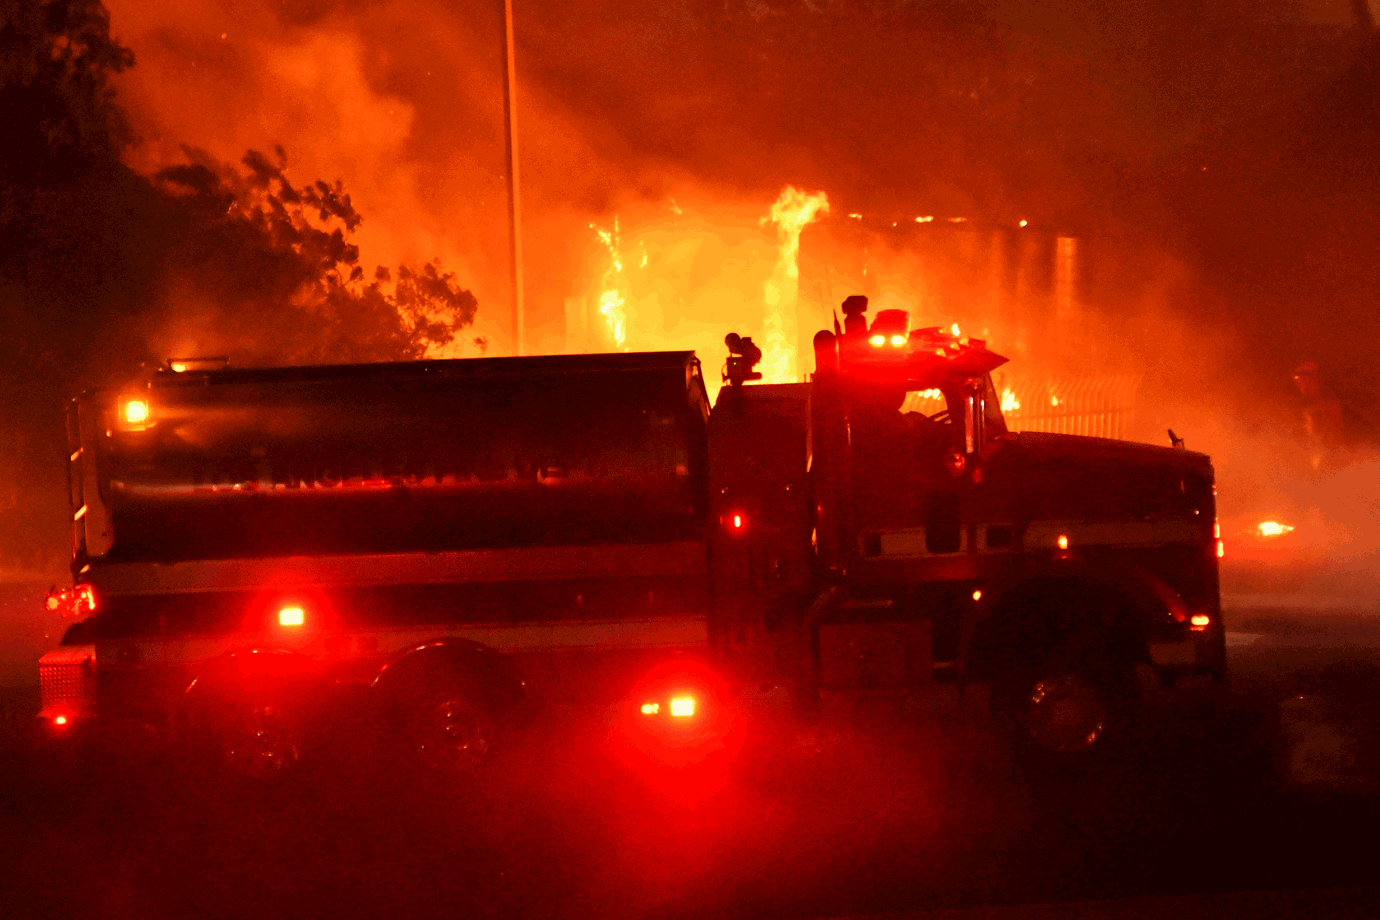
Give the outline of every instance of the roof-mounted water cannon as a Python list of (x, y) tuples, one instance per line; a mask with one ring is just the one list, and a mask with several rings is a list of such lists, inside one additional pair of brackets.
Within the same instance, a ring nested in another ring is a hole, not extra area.
[(742, 337), (735, 333), (729, 333), (725, 338), (725, 344), (730, 352), (722, 380), (737, 388), (747, 381), (761, 380), (763, 375), (754, 368), (762, 360), (762, 352), (752, 341), (751, 337)]
[(844, 335), (851, 337), (865, 337), (867, 333), (867, 323), (865, 315), (869, 302), (867, 297), (862, 295), (852, 295), (843, 300), (842, 309), (845, 316), (844, 327)]

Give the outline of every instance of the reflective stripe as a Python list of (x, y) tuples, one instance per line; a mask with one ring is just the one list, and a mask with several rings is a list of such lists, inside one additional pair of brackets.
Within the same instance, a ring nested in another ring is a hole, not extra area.
[(1111, 546), (1134, 547), (1152, 546), (1176, 543), (1196, 543), (1206, 541), (1211, 533), (1203, 524), (1187, 520), (1092, 522), (1046, 521), (1032, 522), (1025, 530), (1023, 545), (1026, 550), (1045, 549), (1058, 549), (1060, 536), (1067, 537), (1069, 550), (1084, 546)]
[[(925, 528), (918, 527), (884, 532), (874, 532), (877, 539), (878, 552), (874, 555), (881, 557), (952, 556), (966, 552), (968, 545), (968, 537), (966, 527), (960, 531), (960, 547), (952, 552), (934, 553), (928, 549)], [(864, 534), (863, 541), (868, 536)]]
[(157, 640), (139, 639), (113, 641), (104, 647), (102, 658), (118, 663), (143, 665), (166, 664), (204, 660), (253, 645), (297, 649), (311, 657), (343, 659), (389, 657), (426, 642), (444, 638), (466, 639), (504, 652), (535, 652), (569, 650), (603, 650), (649, 648), (685, 648), (708, 645), (708, 631), (705, 617), (611, 621), (559, 621), (517, 624), (443, 624), (356, 630), (314, 639), (305, 636), (298, 640), (269, 632), (257, 638), (238, 634), (211, 637)]
[(282, 557), (262, 559), (198, 560), (170, 563), (97, 563), (90, 580), (98, 592), (111, 595), (228, 590), (258, 587), (274, 587), (462, 583), (625, 577), (650, 577), (704, 574), (707, 569), (703, 542), (683, 541), (676, 543), (547, 547), (385, 554)]

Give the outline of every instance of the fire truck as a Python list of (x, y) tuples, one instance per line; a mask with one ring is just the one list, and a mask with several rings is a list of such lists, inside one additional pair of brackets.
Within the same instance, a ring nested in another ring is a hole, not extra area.
[(989, 687), (992, 709), (1023, 749), (1047, 758), (1089, 758), (1110, 743), (1144, 676), (1223, 675), (1225, 658), (1218, 585), (1213, 470), (1207, 457), (1178, 448), (1007, 430), (989, 374), (1005, 361), (979, 340), (911, 326), (905, 311), (883, 310), (869, 323), (864, 298), (848, 299), (845, 324), (814, 336), (816, 370), (807, 383), (755, 384), (761, 352), (750, 339), (729, 335), (723, 387), (711, 409), (700, 362), (688, 351), (240, 369), (218, 360), (174, 360), (126, 385), (78, 397), (68, 411), (74, 584), (48, 600), (76, 621), (41, 662), (41, 720), (56, 733), (137, 723), (197, 738), (243, 772), (275, 775), (301, 759), (330, 713), (374, 713), (407, 756), (443, 772), (474, 769), (519, 725), (534, 725), (558, 703), (623, 705), (633, 730), (668, 741), (714, 737), (742, 688), (783, 687), (807, 717), (825, 694), (909, 692), (933, 680)]

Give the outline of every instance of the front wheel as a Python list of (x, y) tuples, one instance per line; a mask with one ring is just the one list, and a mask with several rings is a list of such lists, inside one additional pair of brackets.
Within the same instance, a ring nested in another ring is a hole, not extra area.
[(1019, 669), (994, 687), (993, 701), (1003, 728), (1011, 735), (1022, 763), (1039, 771), (1084, 771), (1099, 766), (1127, 727), (1134, 704), (1134, 682), (1131, 668), (1110, 660), (1088, 659), (1077, 660), (1057, 655), (1035, 667)]

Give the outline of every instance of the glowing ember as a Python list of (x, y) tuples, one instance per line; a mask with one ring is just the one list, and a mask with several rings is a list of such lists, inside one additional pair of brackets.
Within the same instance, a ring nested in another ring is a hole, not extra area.
[(800, 232), (820, 214), (829, 211), (828, 196), (823, 192), (811, 195), (788, 185), (772, 206), (768, 220), (777, 226), (779, 255), (771, 276), (764, 285), (766, 312), (764, 323), (765, 348), (761, 366), (764, 382), (773, 383), (796, 382), (795, 343), (797, 332), (797, 308), (799, 281), (798, 257)]
[(1002, 393), (1000, 407), (1003, 412), (1013, 412), (1019, 410), (1021, 405), (1014, 392), (1009, 388), (1004, 388)]
[(1295, 527), (1275, 521), (1264, 521), (1257, 525), (1257, 534), (1262, 537), (1277, 537), (1294, 531)]

